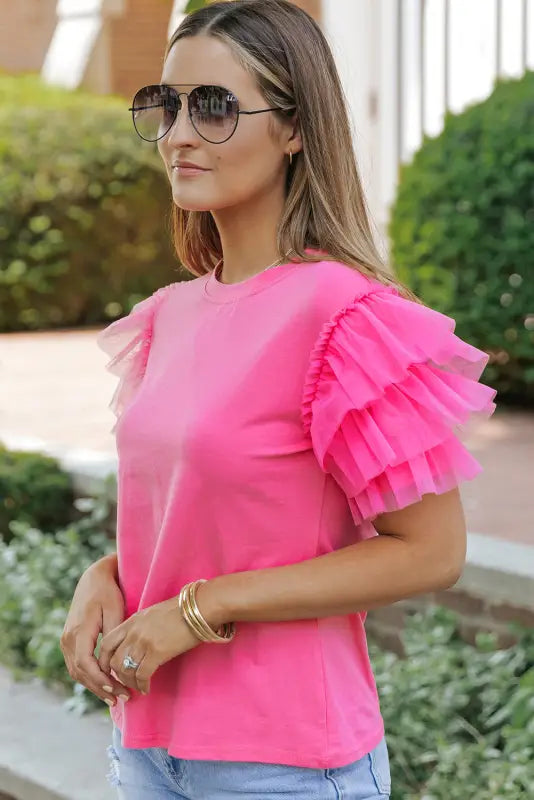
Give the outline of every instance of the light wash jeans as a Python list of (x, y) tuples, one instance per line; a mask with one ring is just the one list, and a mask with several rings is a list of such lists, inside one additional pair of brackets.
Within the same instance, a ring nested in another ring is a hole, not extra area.
[(121, 747), (121, 731), (114, 725), (112, 733), (112, 744), (108, 746), (111, 768), (107, 776), (111, 784), (117, 787), (119, 800), (249, 800), (273, 800), (277, 798), (296, 800), (389, 800), (391, 788), (389, 756), (385, 736), (372, 751), (346, 766), (323, 769), (259, 762), (183, 759), (168, 755), (167, 749), (154, 747), (138, 749)]

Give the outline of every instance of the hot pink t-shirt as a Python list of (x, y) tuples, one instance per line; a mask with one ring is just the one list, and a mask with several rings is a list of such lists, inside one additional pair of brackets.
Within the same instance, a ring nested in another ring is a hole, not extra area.
[[(454, 334), (454, 319), (410, 300), (341, 262), (286, 263), (234, 284), (222, 284), (211, 274), (162, 287), (100, 333), (97, 342), (112, 358), (106, 367), (120, 379), (110, 405), (117, 417), (118, 484), (117, 545), (120, 584), (125, 598), (126, 618), (138, 610), (177, 595), (185, 583), (196, 579), (298, 563), (377, 535), (371, 520), (378, 514), (417, 502), (425, 492), (441, 493), (477, 475), (482, 468), (459, 440), (473, 421), (493, 413), (495, 390), (477, 381), (489, 357)], [(346, 615), (278, 622), (236, 622), (236, 637), (228, 644), (203, 643), (161, 666), (153, 675), (148, 696), (133, 692), (130, 700), (109, 710), (127, 748), (162, 747), (178, 758), (256, 761), (320, 768), (344, 766), (368, 753), (385, 733), (366, 641), (365, 610)]]

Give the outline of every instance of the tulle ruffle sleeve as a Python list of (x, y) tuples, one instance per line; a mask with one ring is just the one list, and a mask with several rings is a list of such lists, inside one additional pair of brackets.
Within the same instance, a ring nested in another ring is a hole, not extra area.
[(128, 315), (114, 321), (99, 333), (96, 340), (99, 347), (112, 358), (105, 366), (108, 371), (120, 378), (108, 407), (112, 410), (116, 417), (115, 424), (110, 432), (115, 433), (121, 414), (134, 397), (144, 376), (150, 350), (155, 312), (169, 288), (164, 287), (157, 290), (150, 296), (134, 305)]
[(442, 493), (451, 489), (461, 481), (473, 478), (483, 469), (461, 441), (480, 421), (494, 413), (496, 390), (478, 381), (489, 359), (489, 355), (454, 335), (456, 321), (447, 315), (403, 297), (395, 287), (388, 286), (367, 293), (339, 310), (324, 324), (313, 347), (305, 380), (301, 412), (304, 429), (311, 437), (314, 452), (323, 470), (333, 475), (347, 496), (353, 518), (357, 524), (387, 511), (397, 510), (420, 500), (425, 493)]

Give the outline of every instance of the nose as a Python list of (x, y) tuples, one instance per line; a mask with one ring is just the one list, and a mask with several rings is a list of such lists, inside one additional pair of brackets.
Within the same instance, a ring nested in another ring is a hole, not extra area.
[(190, 141), (198, 141), (198, 136), (190, 120), (188, 109), (188, 97), (186, 92), (182, 92), (178, 95), (181, 99), (181, 107), (177, 112), (176, 117), (166, 136), (168, 142), (177, 145), (180, 143), (186, 143)]

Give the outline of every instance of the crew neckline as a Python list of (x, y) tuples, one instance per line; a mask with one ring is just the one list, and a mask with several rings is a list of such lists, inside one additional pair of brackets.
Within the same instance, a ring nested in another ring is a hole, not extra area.
[[(301, 266), (303, 262), (299, 260), (283, 262), (277, 266), (265, 269), (241, 281), (228, 284), (220, 282), (215, 276), (215, 269), (210, 270), (204, 277), (204, 297), (214, 302), (228, 302), (254, 294), (277, 282), (295, 268)], [(321, 252), (306, 247), (305, 252)]]

